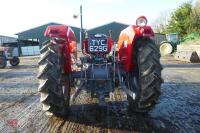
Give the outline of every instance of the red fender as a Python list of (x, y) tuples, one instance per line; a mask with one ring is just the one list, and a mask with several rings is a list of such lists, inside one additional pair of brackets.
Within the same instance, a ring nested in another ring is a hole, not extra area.
[(73, 31), (71, 28), (65, 25), (54, 25), (52, 26), (48, 26), (44, 34), (45, 37), (58, 38), (60, 38), (57, 40), (62, 40), (58, 42), (58, 44), (62, 44), (61, 51), (63, 52), (61, 53), (65, 58), (67, 60), (63, 62), (65, 62), (64, 67), (64, 71), (67, 73), (71, 73), (72, 71), (72, 65), (74, 62), (72, 62), (72, 55), (75, 59), (77, 62), (77, 40)]
[(134, 25), (132, 25), (128, 27), (121, 31), (118, 41), (118, 45), (117, 49), (119, 54), (118, 57), (119, 62), (122, 66), (123, 68), (126, 72), (130, 72), (134, 70), (136, 65), (137, 64), (134, 64), (132, 60), (133, 60), (132, 57), (134, 50), (134, 45), (136, 40), (141, 37), (145, 37), (149, 38), (154, 36), (154, 33), (150, 26), (145, 26), (141, 27)]

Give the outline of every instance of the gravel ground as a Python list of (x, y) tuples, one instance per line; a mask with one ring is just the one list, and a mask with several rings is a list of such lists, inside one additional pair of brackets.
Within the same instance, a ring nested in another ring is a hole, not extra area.
[(162, 94), (160, 98), (160, 102), (148, 115), (136, 114), (130, 114), (126, 109), (127, 105), (126, 96), (120, 90), (116, 90), (114, 94), (112, 94), (109, 100), (107, 109), (103, 112), (97, 105), (97, 99), (91, 99), (86, 92), (82, 91), (74, 103), (71, 103), (71, 112), (68, 118), (47, 117), (41, 110), (39, 99), (39, 95), (37, 91), (38, 82), (36, 78), (37, 72), (37, 57), (29, 57), (27, 58), (21, 58), (21, 62), (19, 66), (15, 67), (8, 66), (6, 69), (0, 69), (0, 132), (4, 133), (17, 132), (51, 132), (82, 133), (95, 133), (93, 132), (106, 133), (151, 132), (163, 132), (198, 133), (200, 129), (200, 64), (189, 64), (176, 61), (171, 57), (164, 57), (161, 61), (164, 67), (162, 74), (165, 82), (162, 86)]

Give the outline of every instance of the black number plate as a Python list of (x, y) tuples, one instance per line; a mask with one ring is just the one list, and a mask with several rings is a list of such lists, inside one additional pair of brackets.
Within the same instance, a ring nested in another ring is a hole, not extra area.
[(91, 53), (104, 53), (108, 52), (108, 49), (107, 38), (103, 36), (99, 37), (92, 36), (90, 37), (89, 38), (89, 44), (88, 51)]

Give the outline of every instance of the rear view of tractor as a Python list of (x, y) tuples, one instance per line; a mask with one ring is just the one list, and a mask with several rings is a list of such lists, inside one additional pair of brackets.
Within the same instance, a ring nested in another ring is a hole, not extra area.
[(0, 69), (3, 68), (5, 68), (7, 66), (7, 62), (8, 60), (12, 67), (13, 66), (17, 66), (20, 62), (20, 61), (18, 57), (19, 56), (18, 51), (18, 47), (14, 47), (8, 44), (0, 44)]
[[(115, 46), (111, 36), (100, 34), (90, 35), (86, 35), (81, 47), (83, 56), (80, 58), (80, 63), (77, 58), (77, 44), (75, 36), (70, 27), (66, 26), (48, 26), (45, 32), (45, 36), (51, 38), (51, 39), (43, 43), (41, 50), (41, 57), (39, 61), (39, 72), (38, 76), (39, 80), (39, 91), (41, 95), (40, 100), (42, 104), (42, 109), (48, 113), (46, 114), (53, 114), (62, 117), (68, 115), (70, 101), (75, 100), (81, 90), (85, 90), (92, 95), (91, 96), (99, 99), (99, 105), (105, 107), (107, 103), (105, 99), (109, 98), (109, 94), (113, 92), (118, 88), (126, 92), (130, 111), (145, 113), (152, 109), (157, 102), (160, 94), (160, 89), (162, 81), (161, 74), (162, 67), (160, 63), (160, 56), (159, 51), (152, 39), (154, 34), (150, 26), (147, 26), (147, 21), (146, 17), (142, 16), (136, 20), (136, 25), (129, 26), (120, 33), (117, 48)], [(70, 96), (71, 90), (75, 85), (75, 93)]]

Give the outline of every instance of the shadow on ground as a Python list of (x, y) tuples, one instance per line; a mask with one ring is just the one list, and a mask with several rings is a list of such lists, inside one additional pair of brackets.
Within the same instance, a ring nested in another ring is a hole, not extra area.
[[(156, 105), (154, 109), (148, 114), (130, 113), (127, 109), (128, 104), (127, 101), (121, 101), (109, 102), (106, 109), (101, 108), (96, 104), (89, 104), (71, 105), (71, 111), (68, 117), (64, 119), (61, 125), (58, 130), (73, 131), (71, 125), (69, 130), (68, 127), (64, 127), (72, 123), (75, 125), (83, 125), (87, 127), (92, 127), (102, 129), (103, 131), (106, 129), (114, 130), (118, 130), (121, 132), (176, 132), (180, 133), (195, 132), (193, 133), (200, 131), (200, 102), (199, 104), (200, 99), (199, 94), (200, 96), (200, 84), (196, 83), (178, 84), (171, 83), (167, 83), (162, 85), (162, 94), (160, 97), (160, 103)], [(51, 123), (53, 119), (49, 119), (49, 123)], [(75, 129), (79, 127), (74, 126)]]

